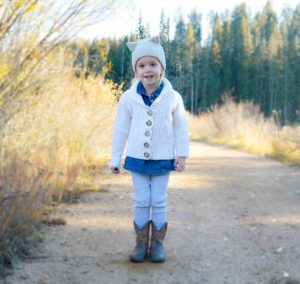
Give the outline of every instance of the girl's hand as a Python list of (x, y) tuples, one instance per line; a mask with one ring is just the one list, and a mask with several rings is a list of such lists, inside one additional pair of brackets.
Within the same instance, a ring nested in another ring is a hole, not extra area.
[(120, 173), (120, 169), (117, 167), (112, 167), (111, 170), (112, 173), (115, 174), (119, 174)]
[(176, 171), (180, 172), (184, 171), (185, 167), (186, 158), (184, 157), (177, 157), (174, 164)]

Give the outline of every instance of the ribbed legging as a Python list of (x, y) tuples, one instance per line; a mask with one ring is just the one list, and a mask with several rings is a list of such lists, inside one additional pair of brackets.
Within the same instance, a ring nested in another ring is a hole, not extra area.
[(155, 225), (159, 230), (167, 221), (167, 195), (168, 197), (167, 189), (169, 177), (169, 174), (157, 175), (152, 175), (150, 176), (132, 172), (132, 177), (134, 188), (134, 219), (137, 226), (141, 229), (150, 219), (151, 208), (152, 210), (152, 221)]

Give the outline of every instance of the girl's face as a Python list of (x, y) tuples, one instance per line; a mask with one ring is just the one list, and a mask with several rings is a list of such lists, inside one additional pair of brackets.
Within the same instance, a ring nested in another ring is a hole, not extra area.
[(159, 87), (161, 78), (162, 77), (163, 69), (161, 64), (157, 58), (150, 56), (146, 56), (139, 59), (136, 64), (136, 76), (143, 84), (145, 88), (155, 88)]

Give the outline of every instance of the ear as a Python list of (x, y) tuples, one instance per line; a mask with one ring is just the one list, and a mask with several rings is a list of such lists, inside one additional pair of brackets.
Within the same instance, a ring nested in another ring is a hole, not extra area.
[(134, 50), (137, 45), (137, 43), (135, 42), (127, 42), (126, 45), (132, 53), (133, 49)]
[(149, 40), (155, 43), (160, 44), (160, 38), (157, 36), (152, 38)]

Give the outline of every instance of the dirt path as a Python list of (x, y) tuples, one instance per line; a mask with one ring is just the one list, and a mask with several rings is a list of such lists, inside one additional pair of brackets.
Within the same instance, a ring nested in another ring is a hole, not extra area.
[(141, 264), (133, 264), (128, 261), (128, 256), (134, 244), (134, 238), (132, 224), (132, 193), (130, 175), (126, 173), (117, 177), (107, 176), (101, 186), (104, 190), (93, 193), (86, 193), (78, 204), (60, 206), (54, 216), (64, 217), (67, 222), (67, 226), (44, 227), (44, 240), (39, 248), (38, 259), (20, 263), (14, 275), (7, 278), (5, 283), (47, 284), (150, 283), (197, 283), (218, 284), (223, 283), (238, 284), (251, 283), (256, 284), (265, 283), (274, 284), (285, 283), (293, 284), (300, 283), (300, 170), (271, 160), (252, 156), (235, 150), (198, 143), (191, 143), (191, 156), (185, 173), (172, 173), (169, 189), (169, 228), (166, 240), (167, 262), (163, 264), (153, 264), (148, 262)]

